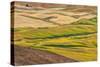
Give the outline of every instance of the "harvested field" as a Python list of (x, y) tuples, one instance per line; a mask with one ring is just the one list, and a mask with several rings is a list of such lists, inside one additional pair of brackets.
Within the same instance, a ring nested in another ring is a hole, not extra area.
[(58, 63), (71, 62), (77, 62), (77, 61), (63, 56), (50, 52), (36, 49), (33, 49), (28, 47), (14, 46), (15, 54), (14, 53), (15, 57), (15, 65), (26, 65), (39, 64), (45, 64), (54, 63)]

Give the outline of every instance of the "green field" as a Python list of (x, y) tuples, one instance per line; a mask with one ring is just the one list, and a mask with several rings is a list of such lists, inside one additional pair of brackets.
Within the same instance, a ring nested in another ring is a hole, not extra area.
[(80, 20), (71, 24), (67, 25), (60, 26), (56, 27), (50, 27), (52, 28), (47, 27), (39, 28), (34, 28), (30, 27), (26, 28), (19, 27), (21, 28), (15, 28), (14, 31), (14, 44), (17, 45), (21, 46), (30, 47), (37, 49), (53, 52), (53, 53), (61, 55), (67, 57), (74, 59), (78, 61), (93, 61), (97, 59), (96, 56), (97, 51), (96, 53), (97, 43), (96, 41), (97, 37), (96, 39), (97, 34), (95, 33), (97, 33), (96, 26), (97, 19), (95, 16), (95, 18), (83, 20)]

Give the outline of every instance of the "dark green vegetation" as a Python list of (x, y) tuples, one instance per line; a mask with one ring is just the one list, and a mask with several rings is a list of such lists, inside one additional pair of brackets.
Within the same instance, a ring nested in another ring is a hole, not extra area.
[[(41, 39), (45, 38), (43, 39), (47, 38), (51, 38), (62, 37), (66, 37), (80, 35), (85, 35), (89, 34), (96, 33), (96, 27), (95, 27), (92, 25), (68, 25), (64, 26), (51, 28), (43, 28), (39, 29), (29, 28), (19, 28), (15, 29), (15, 34), (17, 32), (21, 34), (21, 36), (27, 39), (38, 39), (41, 38), (39, 39), (43, 38)], [(94, 23), (96, 24), (95, 21)], [(93, 23), (92, 21), (91, 23)]]
[(68, 48), (79, 47), (86, 47), (88, 46), (80, 45), (61, 45), (63, 44), (59, 45), (54, 44), (48, 45), (49, 44), (43, 46), (45, 46), (56, 47), (64, 48)]

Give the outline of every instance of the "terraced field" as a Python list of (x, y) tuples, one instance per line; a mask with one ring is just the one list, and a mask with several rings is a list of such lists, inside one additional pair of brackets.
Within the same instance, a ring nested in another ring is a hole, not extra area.
[[(12, 10), (12, 16), (14, 13), (14, 26), (12, 26), (12, 34), (14, 34), (14, 38), (12, 38), (12, 45), (14, 45), (15, 51), (15, 65), (20, 65), (37, 64), (52, 63), (71, 62), (75, 62), (80, 61), (78, 62), (87, 61), (93, 61), (97, 60), (97, 26), (96, 28), (97, 24), (96, 7), (94, 6), (72, 6), (68, 7), (67, 5), (62, 5), (60, 6), (56, 5), (56, 7), (52, 7), (50, 4), (47, 6), (38, 6), (37, 8), (33, 6), (27, 6), (27, 3), (22, 3), (16, 2), (14, 12)], [(26, 61), (25, 63), (25, 59), (27, 59)], [(58, 57), (59, 59), (59, 60), (57, 59)], [(39, 59), (36, 59), (37, 58)]]

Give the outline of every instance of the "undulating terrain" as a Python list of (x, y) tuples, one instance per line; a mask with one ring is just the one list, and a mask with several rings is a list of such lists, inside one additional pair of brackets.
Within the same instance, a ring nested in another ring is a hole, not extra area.
[[(91, 61), (95, 61), (96, 59), (97, 53), (96, 48), (97, 50), (97, 19), (96, 6), (92, 6), (74, 5), (54, 4), (38, 3), (36, 3), (18, 2), (13, 2), (15, 3), (13, 7), (12, 5), (12, 10), (11, 12), (13, 21), (12, 19), (12, 36), (15, 38), (12, 38), (12, 45), (14, 45), (14, 51), (15, 61), (15, 65), (21, 65), (38, 64), (58, 63), (67, 62), (74, 62)], [(14, 33), (14, 37), (13, 35)]]

